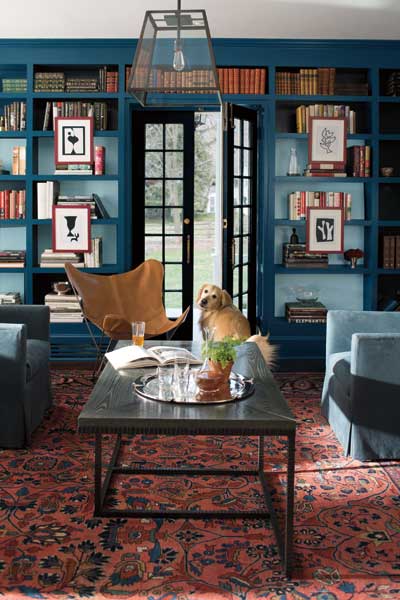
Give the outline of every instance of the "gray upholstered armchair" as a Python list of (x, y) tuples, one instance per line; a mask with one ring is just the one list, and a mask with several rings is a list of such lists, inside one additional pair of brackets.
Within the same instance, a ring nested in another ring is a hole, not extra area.
[(49, 367), (50, 346), (49, 341), (49, 309), (45, 306), (0, 306), (0, 448), (18, 448), (30, 444), (31, 434), (40, 423), (45, 411), (51, 404), (51, 397)]
[(322, 397), (322, 411), (330, 423), (346, 454), (361, 460), (386, 459), (400, 458), (400, 312), (354, 311), (336, 310), (329, 311), (327, 319), (326, 372)]

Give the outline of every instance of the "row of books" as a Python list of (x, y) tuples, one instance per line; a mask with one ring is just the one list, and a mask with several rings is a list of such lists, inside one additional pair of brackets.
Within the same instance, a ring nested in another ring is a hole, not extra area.
[(285, 314), (286, 318), (289, 323), (326, 323), (327, 313), (327, 309), (325, 305), (320, 302), (314, 301), (312, 302), (290, 302), (285, 304)]
[(303, 105), (296, 107), (296, 133), (309, 133), (309, 121), (310, 117), (324, 117), (347, 118), (347, 134), (356, 134), (356, 112), (346, 105), (313, 104), (308, 106)]
[(0, 131), (21, 131), (26, 129), (26, 102), (21, 102), (15, 101), (11, 103), (4, 105), (3, 110), (3, 115), (0, 116)]
[(328, 255), (321, 253), (306, 253), (306, 244), (302, 243), (293, 244), (289, 243), (283, 243), (282, 260), (283, 266), (290, 268), (328, 268)]
[(348, 148), (348, 172), (350, 176), (357, 177), (371, 177), (371, 147), (367, 145), (365, 146), (360, 146), (356, 145)]
[(26, 149), (25, 145), (21, 146), (14, 146), (12, 153), (12, 166), (11, 173), (14, 175), (25, 175), (26, 171)]
[(400, 96), (400, 71), (393, 71), (388, 77), (385, 84), (384, 89), (384, 94), (388, 96)]
[(22, 268), (25, 263), (26, 250), (0, 250), (0, 268)]
[(100, 198), (97, 194), (93, 193), (89, 195), (60, 195), (60, 184), (56, 181), (37, 182), (37, 219), (52, 219), (52, 207), (54, 204), (61, 205), (74, 205), (72, 204), (88, 205), (91, 210), (91, 219), (102, 218), (109, 218), (109, 214), (103, 204)]
[(82, 311), (78, 299), (72, 294), (61, 294), (47, 293), (44, 299), (45, 305), (49, 307), (50, 311), (50, 322), (56, 323), (59, 322), (71, 322), (78, 323), (83, 321)]
[(246, 68), (230, 67), (228, 68), (218, 68), (217, 70), (219, 81), (220, 89), (223, 94), (266, 94), (266, 68)]
[(51, 249), (46, 249), (41, 253), (40, 260), (40, 268), (63, 268), (66, 263), (72, 264), (76, 267), (97, 268), (101, 266), (102, 262), (102, 238), (94, 238), (91, 240), (92, 244), (91, 252), (84, 253), (66, 252), (55, 252)]
[[(135, 87), (141, 88), (148, 87), (155, 92), (174, 93), (199, 93), (198, 88), (206, 88), (215, 89), (215, 81), (214, 72), (210, 69), (194, 69), (190, 71), (184, 71), (178, 72), (174, 70), (158, 68), (152, 69), (149, 76), (148, 69), (138, 67), (135, 73)], [(126, 67), (126, 89), (128, 87), (130, 67)]]
[(109, 71), (107, 66), (100, 67), (96, 75), (67, 75), (63, 72), (39, 72), (35, 73), (34, 82), (34, 92), (69, 92), (73, 93), (82, 92), (102, 92), (113, 93), (118, 91), (118, 71), (113, 69)]
[(400, 269), (400, 235), (392, 235), (384, 234), (383, 237), (383, 254), (382, 265), (384, 269)]
[(345, 220), (350, 220), (351, 216), (352, 198), (351, 193), (328, 191), (330, 192), (320, 191), (296, 191), (288, 194), (288, 211), (290, 220), (298, 220), (305, 219), (307, 214), (307, 208), (311, 207), (328, 208), (340, 208), (344, 209), (344, 216)]
[(84, 205), (90, 207), (90, 213), (91, 219), (99, 219), (97, 218), (106, 219), (110, 217), (108, 212), (104, 206), (100, 198), (96, 193), (93, 193), (89, 195), (76, 195), (72, 196), (62, 195), (58, 195), (54, 202), (58, 206)]
[(4, 293), (0, 293), (0, 305), (17, 305), (22, 304), (22, 301), (21, 296), (19, 292), (8, 292)]
[(25, 93), (27, 90), (27, 78), (2, 78), (2, 93)]
[(308, 177), (324, 177), (347, 178), (347, 173), (345, 168), (320, 168), (316, 167), (311, 164), (307, 164), (303, 174)]
[(0, 220), (11, 219), (24, 219), (26, 215), (26, 194), (25, 190), (2, 190), (0, 193)]
[(55, 117), (84, 117), (86, 116), (94, 118), (94, 125), (95, 129), (100, 131), (107, 130), (108, 120), (108, 106), (106, 102), (90, 102), (82, 101), (64, 102), (60, 101), (54, 102), (47, 101), (44, 114), (42, 127), (43, 131), (49, 130), (49, 127), (54, 130), (55, 128)]
[(84, 263), (85, 267), (90, 268), (99, 268), (102, 264), (102, 238), (98, 237), (91, 239), (91, 253), (84, 253)]
[(336, 68), (326, 68), (308, 69), (302, 68), (298, 71), (277, 71), (275, 85), (277, 95), (334, 95), (335, 91)]

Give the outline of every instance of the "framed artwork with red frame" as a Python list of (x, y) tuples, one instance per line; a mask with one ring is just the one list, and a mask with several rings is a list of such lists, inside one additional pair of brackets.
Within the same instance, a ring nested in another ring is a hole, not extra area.
[(306, 252), (309, 253), (327, 254), (332, 253), (343, 253), (344, 249), (344, 212), (342, 208), (329, 208), (311, 207), (307, 209), (306, 232)]
[(91, 252), (91, 231), (90, 208), (88, 205), (53, 205), (52, 214), (52, 248), (53, 252), (73, 252), (78, 253)]
[(346, 164), (347, 124), (347, 119), (343, 118), (329, 117), (310, 117), (309, 122), (308, 153), (308, 161), (311, 169), (324, 170), (341, 171), (345, 170)]
[(93, 164), (94, 159), (94, 121), (93, 117), (55, 117), (55, 132), (54, 159), (56, 165)]

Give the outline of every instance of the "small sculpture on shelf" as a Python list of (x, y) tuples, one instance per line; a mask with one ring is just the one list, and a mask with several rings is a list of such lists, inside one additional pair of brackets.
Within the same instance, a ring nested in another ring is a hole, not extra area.
[(350, 267), (352, 268), (356, 268), (358, 259), (362, 258), (364, 255), (363, 251), (361, 249), (357, 248), (358, 249), (349, 249), (345, 251), (343, 256), (345, 260), (350, 261)]
[(298, 162), (296, 148), (292, 147), (290, 150), (290, 154), (289, 165), (287, 175), (290, 176), (296, 176), (300, 175), (300, 172), (298, 166)]
[(292, 233), (290, 237), (289, 243), (292, 244), (299, 244), (299, 238), (296, 232), (296, 228), (292, 228)]

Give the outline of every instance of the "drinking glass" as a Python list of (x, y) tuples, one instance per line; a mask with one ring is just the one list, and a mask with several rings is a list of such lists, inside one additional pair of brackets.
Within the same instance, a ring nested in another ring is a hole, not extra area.
[(132, 342), (134, 345), (143, 346), (144, 344), (145, 322), (141, 321), (136, 321), (131, 324), (132, 326)]
[(173, 383), (173, 388), (174, 396), (177, 401), (185, 401), (187, 392), (188, 383), (189, 363), (187, 362), (174, 362)]
[(159, 387), (159, 398), (163, 400), (171, 400), (173, 396), (172, 390), (172, 386), (174, 370), (172, 368), (165, 366), (159, 366), (157, 370), (157, 374)]

